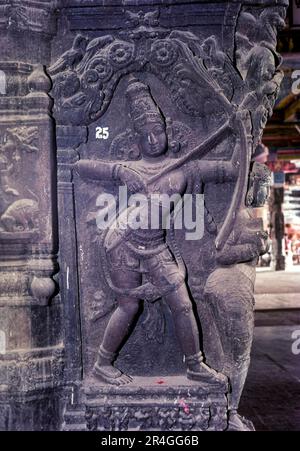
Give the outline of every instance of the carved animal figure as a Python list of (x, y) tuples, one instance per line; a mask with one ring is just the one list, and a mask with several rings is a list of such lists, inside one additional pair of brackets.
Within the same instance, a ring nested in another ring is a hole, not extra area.
[(48, 71), (52, 76), (56, 74), (61, 71), (72, 68), (83, 58), (87, 45), (87, 39), (81, 35), (77, 35), (73, 41), (72, 48), (64, 53), (48, 70)]
[(20, 199), (11, 204), (4, 213), (1, 217), (0, 222), (0, 227), (4, 230), (8, 232), (25, 231), (32, 230), (36, 228), (36, 222), (38, 211), (39, 211), (38, 204), (35, 200), (29, 199)]
[(277, 34), (277, 30), (284, 28), (285, 24), (284, 17), (285, 11), (283, 7), (269, 9), (269, 8), (264, 9), (258, 18), (257, 18), (248, 12), (242, 12), (240, 18), (239, 22), (241, 31), (238, 33), (238, 37), (247, 37), (249, 44), (250, 42), (259, 43), (264, 42), (268, 43), (273, 46), (276, 46)]

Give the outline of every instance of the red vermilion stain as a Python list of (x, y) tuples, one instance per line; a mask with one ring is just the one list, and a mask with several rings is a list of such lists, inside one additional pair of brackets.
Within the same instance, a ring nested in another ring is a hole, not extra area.
[(183, 409), (186, 414), (189, 414), (190, 413), (190, 409), (188, 405), (184, 400), (180, 400), (179, 403), (179, 404)]

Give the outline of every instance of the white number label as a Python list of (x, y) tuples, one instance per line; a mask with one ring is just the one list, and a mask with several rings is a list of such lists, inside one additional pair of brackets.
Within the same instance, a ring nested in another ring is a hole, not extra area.
[(292, 87), (292, 93), (295, 95), (299, 95), (300, 93), (300, 70), (295, 70), (292, 74), (292, 79), (297, 79), (293, 82)]
[(6, 336), (4, 331), (0, 330), (0, 354), (5, 354), (6, 350)]
[(292, 353), (295, 355), (299, 355), (300, 353), (300, 330), (294, 330), (292, 334), (292, 339), (295, 340), (293, 344), (292, 345)]
[(1, 70), (0, 71), (0, 94), (4, 94), (5, 96), (6, 92), (6, 77), (5, 73)]
[(107, 127), (96, 127), (96, 139), (102, 139), (107, 140), (109, 137), (109, 128)]

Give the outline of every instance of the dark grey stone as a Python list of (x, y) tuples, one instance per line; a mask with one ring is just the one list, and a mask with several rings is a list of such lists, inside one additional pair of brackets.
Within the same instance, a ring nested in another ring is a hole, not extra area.
[[(287, 1), (189, 1), (74, 1), (32, 2), (28, 5), (0, 1), (0, 33), (4, 40), (0, 52), (0, 70), (4, 72), (5, 80), (0, 96), (0, 145), (1, 171), (0, 237), (1, 265), (0, 282), (1, 336), (3, 352), (0, 356), (1, 429), (54, 429), (71, 424), (74, 429), (106, 429), (133, 429), (137, 428), (168, 429), (252, 429), (252, 425), (236, 413), (248, 370), (253, 330), (253, 288), (257, 258), (267, 249), (267, 236), (251, 209), (264, 204), (268, 194), (269, 172), (251, 160), (277, 96), (282, 76), (279, 67), (281, 60), (275, 49), (277, 28), (283, 26)], [(97, 198), (103, 191), (117, 196), (118, 184), (126, 184), (131, 192), (186, 193), (205, 194), (204, 235), (200, 241), (187, 241), (183, 230), (135, 233), (120, 238), (111, 236), (111, 229), (100, 233), (96, 225)], [(184, 418), (184, 408), (171, 412), (171, 403), (180, 400), (180, 390), (187, 394), (191, 384), (194, 395), (189, 418)], [(157, 399), (157, 394), (165, 389), (150, 383), (155, 379), (170, 378), (170, 400)], [(109, 128), (108, 139), (96, 139), (96, 127)], [(154, 145), (159, 157), (155, 166), (146, 159)], [(103, 393), (110, 400), (109, 410), (102, 402)], [(117, 245), (114, 253), (107, 250), (112, 241)], [(121, 424), (118, 419), (126, 411), (127, 420)], [(121, 394), (123, 406), (121, 411), (117, 393)], [(206, 422), (208, 410), (214, 419)], [(202, 399), (206, 408), (198, 410)], [(154, 424), (156, 415), (164, 419)]]

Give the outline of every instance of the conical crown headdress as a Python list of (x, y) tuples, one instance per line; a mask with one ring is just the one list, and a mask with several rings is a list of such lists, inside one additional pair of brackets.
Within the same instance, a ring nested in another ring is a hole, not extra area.
[(126, 92), (126, 96), (128, 100), (130, 111), (130, 115), (133, 121), (135, 130), (138, 132), (142, 131), (144, 126), (149, 123), (159, 123), (165, 125), (164, 120), (154, 100), (151, 95), (149, 87), (137, 79), (132, 77), (129, 82)]

